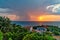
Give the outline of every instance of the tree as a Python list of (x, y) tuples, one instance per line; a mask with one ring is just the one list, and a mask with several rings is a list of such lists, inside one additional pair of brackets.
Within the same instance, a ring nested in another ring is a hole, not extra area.
[(7, 32), (9, 28), (7, 27), (9, 27), (11, 23), (9, 22), (11, 22), (9, 18), (5, 17), (1, 17), (0, 15), (0, 30), (5, 33), (6, 32)]
[(3, 26), (8, 27), (9, 26), (11, 21), (10, 20), (10, 19), (6, 17), (1, 17), (0, 15), (0, 26)]

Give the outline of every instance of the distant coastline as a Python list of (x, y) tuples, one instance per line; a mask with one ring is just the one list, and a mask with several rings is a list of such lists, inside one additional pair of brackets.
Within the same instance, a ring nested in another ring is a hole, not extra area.
[(24, 26), (32, 26), (43, 25), (48, 25), (59, 26), (60, 28), (60, 21), (12, 21), (11, 23)]

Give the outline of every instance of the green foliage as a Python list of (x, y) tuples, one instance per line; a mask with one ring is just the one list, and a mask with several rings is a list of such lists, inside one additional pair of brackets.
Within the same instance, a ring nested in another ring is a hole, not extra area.
[(47, 31), (49, 31), (53, 33), (55, 35), (60, 35), (60, 28), (57, 26), (48, 26)]
[[(38, 33), (34, 33), (30, 32), (21, 26), (20, 25), (12, 24), (11, 23), (10, 19), (6, 17), (0, 17), (0, 31), (1, 29), (0, 34), (0, 40), (54, 40), (54, 38), (50, 35), (51, 34), (47, 32), (43, 34)], [(47, 29), (50, 30), (50, 28)], [(53, 30), (52, 27), (51, 30)], [(58, 30), (56, 29), (55, 29), (56, 31)], [(55, 31), (55, 33), (56, 33), (56, 32)]]
[(0, 40), (3, 40), (3, 34), (0, 30)]
[(52, 36), (46, 35), (42, 35), (38, 33), (33, 33), (29, 34), (26, 34), (28, 35), (24, 36), (23, 40), (55, 40)]
[(43, 39), (46, 40), (55, 40), (52, 36), (46, 35), (45, 35)]
[(9, 18), (5, 17), (0, 17), (0, 26), (5, 26), (6, 27), (10, 25), (10, 21)]
[(36, 40), (40, 39), (38, 35), (34, 33), (30, 34), (26, 34), (28, 35), (24, 36), (23, 40)]
[(12, 38), (7, 39), (10, 40), (12, 40)]

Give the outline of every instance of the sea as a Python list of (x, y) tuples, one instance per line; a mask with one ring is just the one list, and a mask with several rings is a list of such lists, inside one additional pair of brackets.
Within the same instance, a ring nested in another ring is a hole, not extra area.
[(51, 21), (53, 22), (49, 21), (43, 21), (45, 22), (37, 21), (13, 21), (10, 23), (19, 25), (24, 26), (33, 26), (44, 25), (51, 25), (60, 27), (60, 21)]

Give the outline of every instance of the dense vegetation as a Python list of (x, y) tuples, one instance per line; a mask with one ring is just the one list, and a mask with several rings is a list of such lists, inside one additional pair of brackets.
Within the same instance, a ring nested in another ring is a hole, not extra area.
[(57, 26), (48, 26), (47, 31), (53, 32), (51, 33), (55, 35), (60, 35), (60, 28)]
[(56, 40), (50, 35), (37, 33), (30, 33), (32, 34), (28, 34), (22, 39), (25, 40)]
[(31, 32), (30, 32), (21, 26), (20, 25), (12, 24), (11, 23), (10, 19), (5, 17), (0, 17), (0, 40), (56, 40), (50, 35), (52, 34), (47, 33), (39, 34), (41, 33)]

